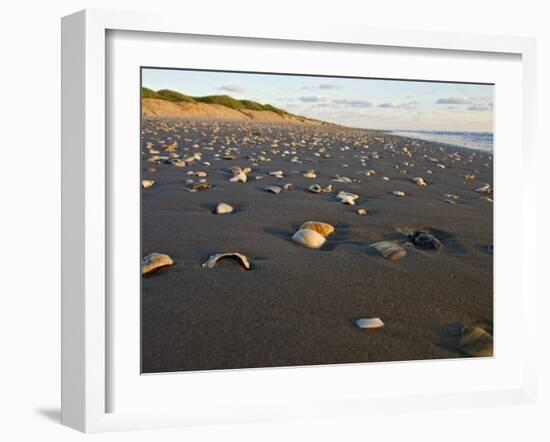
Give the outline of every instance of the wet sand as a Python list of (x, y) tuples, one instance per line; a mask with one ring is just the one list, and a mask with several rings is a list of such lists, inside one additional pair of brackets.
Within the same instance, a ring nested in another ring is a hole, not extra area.
[[(462, 325), (479, 323), (493, 326), (493, 257), (487, 246), (493, 242), (493, 204), (474, 190), (493, 181), (492, 154), (363, 130), (281, 124), (144, 118), (142, 128), (142, 179), (156, 180), (152, 188), (142, 189), (142, 254), (157, 252), (170, 255), (176, 263), (142, 279), (142, 372), (158, 372), (450, 358), (465, 357), (456, 346)], [(311, 219), (335, 225), (336, 231), (319, 251), (301, 247), (289, 239), (302, 223)], [(444, 246), (438, 251), (417, 249), (396, 228), (430, 228)], [(179, 144), (173, 152), (184, 157), (200, 151), (202, 159), (182, 168), (169, 164), (148, 162), (151, 149), (166, 157), (163, 148), (175, 141)], [(370, 246), (380, 240), (397, 241), (407, 249), (407, 255), (396, 263), (385, 259)], [(211, 254), (234, 251), (242, 252), (252, 260), (252, 269), (246, 272), (235, 259), (221, 260), (213, 270), (201, 267)], [(189, 193), (185, 179), (200, 179), (187, 173), (205, 171), (212, 189)], [(361, 317), (380, 317), (386, 325), (379, 330), (362, 330), (354, 322)], [(233, 166), (253, 168), (246, 183), (229, 183)], [(360, 195), (356, 206), (342, 205), (335, 196), (340, 189)], [(295, 189), (275, 194), (264, 191), (265, 186), (292, 183)], [(220, 201), (236, 207), (232, 214), (216, 215), (213, 211)], [(306, 190), (311, 184), (332, 185), (333, 192), (315, 194)], [(330, 181), (337, 174), (357, 180), (348, 184)], [(459, 196), (454, 205), (444, 201), (445, 193)], [(423, 177), (428, 186), (419, 188), (411, 178)], [(279, 180), (267, 173), (283, 169), (285, 177)], [(312, 168), (318, 177), (310, 180), (301, 175)], [(394, 189), (406, 192), (403, 198), (390, 194)], [(355, 213), (360, 207), (368, 211), (365, 217)], [(475, 174), (475, 180), (464, 180), (465, 174)], [(220, 159), (229, 154), (238, 158), (234, 160)], [(261, 155), (271, 161), (255, 161)], [(402, 152), (405, 145), (412, 154)]]

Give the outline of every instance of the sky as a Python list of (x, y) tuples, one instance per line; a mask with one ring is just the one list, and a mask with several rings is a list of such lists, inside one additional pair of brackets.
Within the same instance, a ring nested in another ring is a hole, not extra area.
[(276, 106), (292, 113), (353, 127), (389, 130), (423, 130), (485, 132), (493, 132), (493, 85), (357, 78), (350, 78), (242, 73), (142, 68), (142, 85), (154, 90), (169, 89), (191, 96), (220, 95), (224, 94), (239, 99), (246, 99)]

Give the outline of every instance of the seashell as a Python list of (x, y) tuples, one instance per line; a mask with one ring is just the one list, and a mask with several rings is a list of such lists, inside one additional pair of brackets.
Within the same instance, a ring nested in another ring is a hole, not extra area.
[(310, 192), (315, 193), (320, 193), (322, 190), (321, 186), (317, 184), (314, 184), (310, 186), (309, 185), (308, 189)]
[(142, 188), (147, 189), (147, 188), (151, 188), (155, 183), (155, 181), (153, 180), (142, 180)]
[(206, 172), (200, 171), (193, 174), (197, 177), (207, 177), (208, 174)]
[(249, 167), (244, 167), (246, 168), (242, 169), (242, 173), (243, 172), (246, 174), (248, 174), (253, 170)]
[(347, 192), (341, 191), (337, 194), (337, 198), (340, 199), (341, 203), (351, 205), (355, 205), (355, 200), (359, 198), (359, 196), (355, 194)]
[(243, 172), (244, 172), (240, 167), (234, 166), (236, 167), (233, 167), (229, 170), (234, 174), (232, 175), (237, 175)]
[(174, 263), (170, 256), (165, 254), (155, 253), (151, 253), (146, 256), (142, 258), (142, 275), (149, 273), (162, 267), (168, 266), (174, 264)]
[(186, 167), (186, 165), (185, 161), (181, 160), (179, 160), (172, 162), (172, 164), (173, 166), (183, 168), (181, 167)]
[(477, 177), (475, 175), (471, 174), (466, 174), (465, 176), (464, 174), (464, 179), (467, 180), (473, 180)]
[(234, 208), (230, 205), (222, 202), (217, 205), (215, 210), (216, 214), (229, 214), (233, 212)]
[(362, 216), (367, 215), (367, 211), (366, 210), (361, 208), (356, 211), (357, 214)]
[(331, 181), (341, 183), (345, 183), (347, 184), (352, 183), (352, 179), (349, 178), (344, 176), (336, 175), (335, 177), (331, 179)]
[(383, 257), (391, 261), (396, 261), (400, 259), (406, 255), (406, 250), (402, 247), (396, 243), (387, 241), (381, 241), (372, 245), (377, 251), (381, 253)]
[(333, 226), (327, 223), (316, 221), (306, 221), (300, 226), (299, 230), (308, 229), (313, 230), (317, 232), (325, 238), (335, 231)]
[(212, 187), (212, 185), (206, 182), (207, 183), (199, 183), (192, 185), (189, 189), (190, 192), (202, 191), (211, 189)]
[(303, 229), (298, 231), (292, 236), (292, 240), (296, 243), (308, 248), (317, 249), (321, 247), (326, 241), (325, 237), (316, 231), (309, 229)]
[(388, 181), (391, 179), (389, 177), (385, 176), (381, 178), (383, 179), (381, 180)]
[(425, 181), (420, 177), (417, 177), (413, 178), (413, 180), (419, 187), (423, 187), (427, 185)]
[(405, 195), (406, 194), (402, 191), (392, 191), (392, 194), (395, 196), (400, 197), (404, 197)]
[(453, 200), (448, 198), (445, 198), (443, 201), (450, 204), (456, 204), (456, 201)]
[(493, 336), (481, 327), (477, 326), (464, 326), (461, 333), (462, 335), (459, 343), (459, 347), (462, 352), (470, 356), (477, 357), (489, 357), (493, 356)]
[(288, 191), (293, 189), (294, 187), (295, 186), (291, 183), (286, 183), (283, 187), (283, 189)]
[(427, 232), (421, 231), (417, 231), (409, 235), (409, 239), (415, 246), (426, 249), (432, 249), (439, 250), (442, 245), (440, 241), (435, 237), (431, 234)]
[(273, 193), (278, 194), (282, 191), (281, 187), (275, 186), (268, 186), (263, 189), (266, 191), (268, 191)]
[(242, 170), (240, 173), (236, 174), (231, 178), (230, 177), (230, 182), (236, 183), (239, 182), (246, 183), (247, 181), (247, 176)]
[(316, 178), (317, 176), (315, 172), (316, 171), (310, 170), (306, 172), (302, 175), (306, 178)]
[(237, 252), (232, 252), (228, 253), (223, 253), (217, 254), (210, 256), (206, 262), (202, 264), (202, 267), (213, 268), (216, 264), (218, 260), (226, 257), (239, 259), (241, 263), (246, 270), (249, 270), (251, 265), (247, 256)]
[(491, 188), (489, 184), (486, 184), (481, 187), (475, 190), (475, 192), (486, 194), (490, 194), (492, 193)]
[(269, 172), (269, 175), (273, 176), (277, 178), (283, 178), (284, 175), (282, 170), (278, 170), (278, 171)]
[(147, 171), (149, 173), (154, 173), (158, 170), (155, 168), (148, 168)]
[(376, 317), (374, 318), (361, 318), (357, 320), (356, 319), (356, 324), (359, 328), (366, 329), (382, 328), (384, 325), (383, 321), (380, 318)]

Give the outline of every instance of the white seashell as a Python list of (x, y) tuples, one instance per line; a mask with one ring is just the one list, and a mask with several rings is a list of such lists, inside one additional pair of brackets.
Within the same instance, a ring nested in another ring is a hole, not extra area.
[(364, 209), (358, 209), (356, 213), (357, 213), (357, 214), (362, 216), (367, 215), (367, 211)]
[(394, 196), (401, 197), (405, 196), (405, 193), (402, 191), (392, 191), (392, 193)]
[(269, 172), (269, 175), (278, 178), (283, 178), (284, 175), (282, 170), (278, 170), (278, 171)]
[(359, 197), (359, 196), (355, 194), (343, 191), (341, 191), (337, 194), (337, 198), (342, 202), (340, 203), (350, 205), (355, 205), (355, 199), (356, 201)]
[(219, 203), (216, 207), (216, 214), (228, 214), (233, 212), (234, 208), (230, 205), (222, 202), (223, 203)]
[(363, 318), (356, 320), (356, 324), (359, 328), (366, 329), (380, 328), (384, 326), (383, 322), (380, 318), (376, 317), (377, 318)]
[(310, 192), (315, 193), (320, 193), (322, 190), (321, 186), (317, 184), (314, 184), (310, 186), (309, 185), (308, 189)]
[(337, 176), (331, 179), (331, 181), (335, 182), (344, 183), (352, 183), (352, 180), (349, 178), (344, 176), (344, 177), (337, 175)]
[(250, 167), (246, 167), (242, 170), (245, 174), (249, 174), (252, 170)]
[(491, 193), (491, 189), (489, 184), (486, 184), (481, 187), (475, 190), (476, 192), (485, 194), (489, 194)]
[(185, 184), (190, 185), (188, 184), (193, 184), (194, 182), (194, 180), (192, 179), (187, 179), (186, 181), (185, 179)]
[(306, 172), (302, 175), (306, 178), (315, 178), (317, 177), (316, 173), (312, 170), (310, 170)]
[(283, 187), (283, 189), (288, 191), (293, 189), (294, 187), (295, 186), (291, 183), (286, 183)]
[(171, 257), (165, 254), (155, 253), (150, 253), (150, 254), (142, 258), (142, 274), (146, 274), (155, 270), (162, 267), (168, 266), (173, 264)]
[(235, 175), (231, 178), (230, 177), (230, 182), (236, 183), (239, 182), (246, 183), (247, 181), (247, 176), (245, 173), (241, 171), (241, 172)]
[(321, 247), (326, 241), (325, 237), (316, 231), (309, 229), (303, 229), (298, 231), (292, 236), (292, 240), (296, 243), (308, 248), (317, 249)]
[(247, 257), (241, 253), (235, 252), (231, 252), (229, 253), (223, 253), (210, 256), (206, 262), (202, 264), (202, 267), (213, 268), (216, 264), (218, 260), (227, 257), (234, 257), (238, 258), (245, 269), (248, 270), (250, 269), (250, 263)]
[(145, 189), (152, 187), (155, 183), (155, 181), (153, 180), (142, 180), (142, 187)]
[(391, 179), (389, 177), (385, 176), (381, 178), (383, 179), (381, 180), (388, 181)]
[(278, 194), (283, 190), (280, 187), (276, 186), (268, 186), (263, 189), (266, 191), (268, 191), (277, 194)]
[(418, 186), (423, 187), (427, 185), (425, 181), (420, 177), (416, 177), (412, 179), (417, 185)]
[(207, 177), (208, 174), (206, 172), (200, 171), (193, 174), (197, 177), (202, 177), (200, 178)]
[(393, 242), (387, 241), (381, 241), (376, 243), (371, 246), (381, 253), (383, 257), (391, 261), (395, 261), (400, 259), (406, 255), (405, 249), (399, 245)]

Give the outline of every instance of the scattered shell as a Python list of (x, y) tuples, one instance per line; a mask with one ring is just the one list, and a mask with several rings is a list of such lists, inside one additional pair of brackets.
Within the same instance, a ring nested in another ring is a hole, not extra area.
[(383, 179), (381, 180), (388, 181), (391, 179), (389, 177), (385, 176), (381, 178)]
[(391, 261), (396, 261), (400, 259), (406, 255), (406, 250), (398, 244), (393, 242), (385, 241), (381, 241), (372, 245), (377, 251), (381, 253), (383, 257)]
[(460, 350), (469, 356), (480, 357), (489, 357), (493, 356), (493, 336), (481, 327), (477, 326), (464, 326), (462, 330), (462, 335), (459, 344)]
[(313, 230), (317, 232), (325, 238), (335, 231), (333, 226), (327, 223), (316, 221), (306, 221), (300, 226), (299, 230), (308, 229)]
[(155, 183), (155, 181), (153, 180), (142, 180), (142, 188), (147, 189), (147, 188), (151, 188)]
[(415, 246), (426, 249), (432, 249), (439, 250), (442, 246), (440, 241), (436, 237), (431, 234), (427, 232), (421, 231), (417, 231), (409, 235), (409, 239)]
[(277, 178), (283, 178), (284, 174), (282, 170), (278, 170), (278, 171), (269, 172), (269, 175), (273, 176)]
[(475, 190), (475, 192), (486, 194), (491, 194), (492, 192), (491, 188), (489, 184), (484, 184), (483, 186)]
[(467, 180), (473, 180), (477, 177), (475, 175), (471, 174), (466, 174), (465, 176), (464, 174), (464, 179)]
[(199, 178), (206, 177), (207, 177), (208, 174), (206, 172), (202, 171), (199, 171), (194, 174), (197, 177), (201, 177)]
[(167, 266), (175, 264), (169, 255), (164, 254), (156, 253), (151, 253), (146, 256), (142, 258), (142, 275), (149, 273), (155, 270)]
[(403, 197), (405, 196), (405, 192), (401, 191), (391, 191), (392, 195), (399, 197)]
[(294, 187), (295, 186), (291, 183), (286, 183), (283, 187), (284, 190), (288, 191), (293, 189)]
[(367, 215), (367, 211), (366, 210), (361, 208), (356, 211), (357, 214), (362, 216)]
[(369, 329), (380, 328), (384, 326), (384, 323), (380, 318), (377, 317), (373, 318), (361, 318), (357, 320), (356, 321), (356, 325), (360, 328), (365, 329)]
[(305, 247), (313, 249), (317, 249), (321, 247), (326, 241), (325, 237), (321, 234), (314, 230), (308, 229), (301, 229), (296, 232), (292, 237), (293, 241)]
[(308, 189), (310, 192), (315, 193), (320, 193), (322, 190), (321, 186), (317, 184), (314, 184), (310, 186), (309, 185)]
[(219, 203), (216, 207), (216, 214), (229, 214), (233, 212), (234, 208), (230, 205), (222, 202), (223, 203)]
[(268, 186), (263, 189), (266, 191), (268, 191), (273, 193), (278, 194), (282, 191), (281, 187), (275, 186)]
[(247, 183), (247, 177), (246, 173), (243, 172), (245, 171), (240, 171), (231, 178), (230, 177), (230, 182), (236, 183), (237, 182)]
[(193, 185), (189, 188), (189, 191), (192, 192), (208, 190), (212, 188), (212, 185), (209, 183), (205, 182), (201, 182)]
[(240, 253), (236, 252), (231, 252), (229, 253), (223, 253), (217, 254), (210, 256), (206, 262), (202, 264), (202, 267), (213, 268), (216, 264), (218, 260), (226, 257), (239, 259), (241, 263), (246, 270), (250, 270), (250, 263), (248, 257)]
[(306, 172), (302, 175), (306, 178), (316, 178), (317, 176), (315, 172), (316, 171), (310, 170)]
[(355, 199), (356, 201), (359, 197), (359, 196), (355, 194), (343, 191), (341, 191), (337, 194), (337, 198), (342, 202), (340, 203), (350, 205), (355, 205)]
[(418, 185), (416, 186), (423, 187), (427, 185), (427, 184), (424, 180), (424, 179), (420, 177), (416, 177), (412, 180)]

